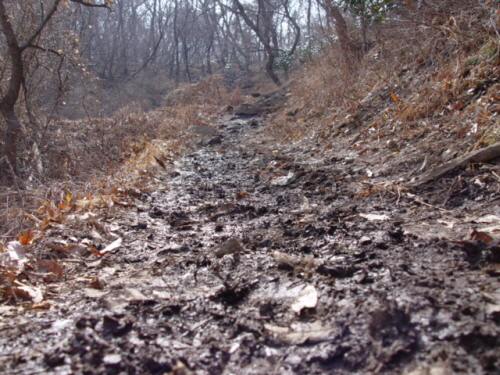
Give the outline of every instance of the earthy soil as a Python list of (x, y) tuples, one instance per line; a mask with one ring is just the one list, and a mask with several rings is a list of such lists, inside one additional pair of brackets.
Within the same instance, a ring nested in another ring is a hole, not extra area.
[(67, 251), (40, 243), (30, 250), (41, 259), (57, 260), (65, 269), (61, 276), (49, 278), (39, 269), (26, 272), (27, 283), (44, 286), (44, 301), (35, 308), (30, 302), (8, 300), (0, 309), (0, 373), (5, 374), (463, 374), (500, 374), (500, 249), (493, 235), (500, 229), (498, 165), (494, 163), (456, 171), (420, 186), (407, 188), (412, 178), (425, 171), (423, 148), (408, 148), (410, 155), (382, 149), (376, 153), (355, 151), (348, 136), (326, 145), (311, 139), (280, 145), (267, 135), (265, 117), (223, 117), (214, 126), (219, 133), (196, 128), (195, 147), (156, 177), (156, 190), (128, 197), (127, 203), (95, 214), (91, 226), (88, 214), (51, 227), (46, 239), (66, 246)]

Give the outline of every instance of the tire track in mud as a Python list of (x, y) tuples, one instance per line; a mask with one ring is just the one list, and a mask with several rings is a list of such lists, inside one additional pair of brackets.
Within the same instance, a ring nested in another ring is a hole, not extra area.
[(409, 201), (400, 201), (395, 195), (352, 198), (353, 171), (362, 168), (340, 154), (320, 157), (314, 149), (298, 145), (278, 146), (264, 136), (259, 120), (236, 118), (218, 123), (219, 134), (200, 135), (198, 150), (177, 160), (168, 175), (168, 188), (146, 195), (136, 211), (114, 219), (124, 238), (124, 248), (108, 255), (93, 266), (105, 283), (102, 290), (76, 287), (59, 298), (60, 307), (41, 314), (35, 312), (16, 328), (7, 329), (16, 346), (0, 341), (6, 357), (21, 359), (8, 365), (10, 373), (85, 374), (350, 374), (403, 373), (416, 375), (433, 373), (494, 374), (499, 367), (499, 316), (494, 307), (500, 305), (495, 293), (500, 286), (496, 279), (478, 269), (452, 241), (421, 238), (407, 233), (404, 226), (426, 211)]

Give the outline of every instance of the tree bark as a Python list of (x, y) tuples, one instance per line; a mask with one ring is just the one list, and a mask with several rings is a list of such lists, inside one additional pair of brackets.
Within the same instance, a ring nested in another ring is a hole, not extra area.
[[(284, 7), (285, 15), (290, 22), (292, 26), (292, 27), (295, 31), (295, 36), (294, 41), (292, 47), (288, 53), (287, 56), (290, 58), (294, 55), (300, 41), (301, 35), (301, 30), (300, 26), (295, 19), (290, 13), (289, 6), (289, 2), (288, 0), (284, 0), (283, 3)], [(288, 80), (289, 78), (289, 70), (288, 72), (289, 67), (287, 64), (284, 70), (285, 79)]]
[(359, 59), (359, 52), (356, 47), (352, 42), (349, 36), (347, 24), (338, 6), (333, 3), (332, 0), (322, 1), (318, 0), (320, 4), (334, 20), (335, 28), (336, 33), (343, 53), (343, 56), (347, 66), (354, 69)]
[(10, 168), (6, 168), (7, 173), (13, 171), (16, 175), (18, 171), (17, 164), (17, 144), (19, 136), (22, 130), (22, 126), (21, 122), (15, 112), (14, 106), (10, 107), (8, 108), (2, 108), (1, 111), (7, 123), (4, 139), (5, 142), (4, 151), (8, 164), (10, 164)]
[(500, 141), (485, 148), (471, 152), (456, 158), (430, 171), (429, 171), (418, 177), (416, 181), (407, 185), (408, 186), (419, 186), (432, 180), (440, 178), (447, 173), (459, 168), (463, 168), (472, 163), (485, 163), (497, 158), (500, 157)]
[(5, 94), (0, 101), (0, 109), (6, 121), (6, 130), (4, 138), (5, 143), (4, 148), (4, 154), (11, 168), (6, 168), (7, 172), (11, 170), (17, 174), (17, 140), (22, 130), (22, 126), (15, 112), (15, 106), (18, 99), (20, 91), (24, 78), (24, 66), (22, 57), (23, 49), (19, 43), (8, 15), (4, 4), (4, 0), (0, 0), (0, 22), (2, 30), (7, 42), (11, 66), (10, 76), (8, 88)]

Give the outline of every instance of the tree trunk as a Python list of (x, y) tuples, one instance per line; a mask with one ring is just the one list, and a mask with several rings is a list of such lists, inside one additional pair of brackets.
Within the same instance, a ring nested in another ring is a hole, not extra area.
[(367, 34), (367, 21), (365, 17), (366, 16), (361, 16), (361, 21), (360, 19), (361, 24), (361, 28), (362, 46), (362, 52), (364, 56), (368, 51), (369, 49), (369, 46)]
[(3, 33), (7, 42), (11, 66), (10, 69), (10, 75), (8, 89), (0, 101), (0, 109), (5, 119), (7, 125), (4, 140), (4, 154), (11, 168), (7, 168), (8, 171), (12, 171), (17, 174), (17, 140), (22, 128), (22, 126), (15, 112), (15, 106), (19, 96), (20, 91), (24, 78), (24, 68), (22, 56), (23, 50), (18, 41), (4, 5), (4, 1), (0, 0), (0, 21)]
[[(268, 35), (271, 34), (272, 36), (272, 30), (268, 30), (269, 25), (264, 25), (264, 30), (259, 29), (259, 19), (267, 10), (263, 10), (259, 5), (259, 14), (257, 16), (257, 22), (254, 22), (247, 13), (241, 2), (238, 0), (233, 0), (234, 6), (238, 9), (237, 14), (241, 15), (244, 21), (250, 29), (252, 29), (259, 40), (264, 46), (265, 51), (267, 56), (267, 60), (265, 66), (266, 73), (268, 74), (271, 79), (277, 86), (281, 86), (281, 82), (274, 70), (274, 63), (276, 56), (276, 50), (275, 52), (276, 45), (271, 45), (271, 41)], [(260, 12), (264, 11), (264, 13), (260, 13)]]
[(17, 175), (17, 142), (20, 134), (22, 130), (22, 125), (20, 121), (15, 112), (14, 107), (10, 108), (2, 108), (2, 113), (5, 119), (7, 124), (4, 139), (5, 143), (4, 150), (7, 162), (10, 164), (10, 168), (6, 169), (12, 171)]
[(335, 29), (343, 54), (344, 59), (348, 67), (354, 69), (359, 59), (360, 54), (358, 50), (349, 37), (347, 24), (338, 6), (333, 4), (331, 0), (329, 1), (321, 1), (320, 4), (328, 13), (333, 19), (335, 23)]
[[(275, 75), (274, 68), (274, 64), (275, 58), (274, 53), (270, 47), (266, 47), (267, 57), (267, 61), (265, 67), (266, 72), (271, 79), (277, 86), (281, 86), (281, 82), (276, 74)], [(269, 49), (270, 51), (267, 50)]]

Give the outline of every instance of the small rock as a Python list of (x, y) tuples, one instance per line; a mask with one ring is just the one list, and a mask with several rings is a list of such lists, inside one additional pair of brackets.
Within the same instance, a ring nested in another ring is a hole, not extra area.
[(391, 140), (387, 141), (387, 148), (390, 149), (394, 149), (398, 147), (398, 143), (394, 140)]
[(371, 238), (367, 236), (363, 236), (359, 241), (361, 245), (366, 245), (371, 243), (372, 242)]
[(295, 354), (292, 354), (288, 356), (287, 357), (285, 360), (285, 363), (296, 366), (297, 365), (299, 365), (303, 361), (301, 357), (300, 356)]
[(237, 106), (234, 111), (235, 115), (242, 116), (255, 116), (259, 115), (262, 111), (262, 109), (261, 108), (251, 104), (242, 104), (238, 106)]
[(208, 141), (208, 145), (214, 145), (221, 144), (222, 140), (221, 141), (221, 137), (215, 137), (213, 138)]
[(276, 178), (272, 180), (271, 184), (277, 186), (284, 186), (288, 185), (294, 180), (295, 176), (295, 175), (293, 172), (289, 172), (287, 176), (283, 176)]
[(120, 355), (118, 354), (108, 354), (103, 358), (103, 362), (108, 365), (115, 365), (121, 362), (122, 359)]
[(230, 239), (224, 242), (215, 253), (218, 259), (224, 257), (222, 256), (238, 253), (246, 251), (244, 249), (238, 240), (234, 238), (230, 238)]
[(219, 135), (219, 132), (214, 127), (208, 126), (192, 125), (187, 128), (187, 130), (198, 135), (205, 136), (209, 136), (214, 137)]

